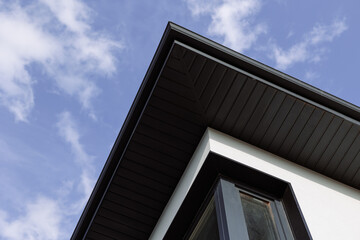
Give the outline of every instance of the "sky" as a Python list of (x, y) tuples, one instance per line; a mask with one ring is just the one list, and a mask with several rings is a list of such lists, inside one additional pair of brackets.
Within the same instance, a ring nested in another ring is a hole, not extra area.
[(360, 40), (359, 16), (360, 2), (356, 0), (339, 1), (331, 0), (304, 1), (286, 0), (210, 0), (148, 1), (134, 0), (130, 1), (112, 0), (103, 1), (89, 0), (32, 0), (16, 1), (0, 0), (0, 240), (56, 240), (69, 239), (73, 231), (118, 134), (169, 20), (178, 24), (358, 106), (360, 102), (359, 92), (360, 84), (357, 72), (360, 67)]

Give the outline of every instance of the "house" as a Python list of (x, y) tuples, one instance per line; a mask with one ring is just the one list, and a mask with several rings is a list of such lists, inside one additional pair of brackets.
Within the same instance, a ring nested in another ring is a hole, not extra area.
[(73, 234), (72, 239), (223, 239), (347, 239), (359, 239), (360, 233), (360, 112), (359, 108), (309, 85), (174, 24), (169, 23), (132, 106), (97, 183)]

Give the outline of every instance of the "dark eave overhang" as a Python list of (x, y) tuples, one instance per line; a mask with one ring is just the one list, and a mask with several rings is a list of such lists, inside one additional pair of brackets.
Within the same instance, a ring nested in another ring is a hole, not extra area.
[[(71, 239), (147, 239), (191, 156), (206, 127), (211, 127), (253, 144), (259, 147), (351, 186), (360, 190), (360, 180), (357, 175), (360, 164), (359, 151), (360, 109), (353, 105), (307, 84), (172, 23), (169, 23), (130, 110)], [(256, 139), (255, 126), (261, 130), (261, 126), (251, 125), (252, 116), (257, 115), (262, 119), (258, 124), (272, 113), (272, 106), (276, 112), (272, 119), (281, 119), (282, 124), (275, 126), (272, 122), (263, 127), (267, 134)], [(230, 108), (222, 114), (218, 105), (217, 110), (211, 109), (211, 103), (216, 98), (223, 103), (227, 101), (232, 102), (236, 108)], [(310, 152), (301, 152), (300, 146), (306, 149), (306, 139), (314, 144), (320, 143), (319, 149), (308, 146)], [(212, 74), (204, 76), (192, 69), (198, 68), (197, 64), (208, 69)], [(223, 97), (236, 89), (233, 82), (236, 78), (238, 90), (231, 101)], [(261, 102), (272, 102), (265, 110), (259, 108)], [(287, 142), (291, 143), (292, 151), (283, 151)], [(307, 156), (305, 160), (293, 157), (297, 153)], [(222, 82), (221, 86), (214, 82), (217, 73)], [(330, 151), (326, 152), (327, 148), (337, 148), (339, 155)], [(245, 127), (252, 130), (252, 136), (246, 135)], [(346, 176), (349, 167), (355, 167), (351, 172)], [(151, 207), (145, 204), (145, 199), (152, 203)], [(341, 168), (342, 161), (345, 165), (338, 172), (335, 168)], [(296, 131), (296, 126), (301, 126), (301, 131)], [(344, 160), (351, 153), (355, 156)], [(321, 128), (322, 121), (328, 125)], [(274, 104), (277, 97), (278, 107)], [(328, 168), (331, 163), (331, 172)]]
[(360, 109), (359, 107), (321, 90), (302, 81), (266, 65), (237, 52), (213, 41), (180, 26), (170, 22), (167, 27), (171, 33), (169, 35), (168, 41), (172, 42), (176, 40), (207, 54), (220, 60), (261, 78), (290, 91), (311, 100), (345, 115), (360, 121)]

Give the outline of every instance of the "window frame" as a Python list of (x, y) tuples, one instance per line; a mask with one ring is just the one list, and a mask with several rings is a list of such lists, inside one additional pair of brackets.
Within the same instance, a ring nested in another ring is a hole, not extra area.
[[(188, 231), (183, 238), (188, 240), (197, 239), (192, 237), (195, 235), (196, 235), (203, 225), (204, 224), (203, 219), (210, 213), (207, 211), (214, 211), (216, 218), (216, 226), (218, 226), (218, 222), (217, 215), (216, 211), (215, 200), (214, 196), (212, 196), (209, 201), (208, 198), (205, 203), (205, 209), (202, 209), (199, 213), (197, 217), (198, 220), (196, 222)], [(217, 229), (217, 233), (219, 234), (219, 226)]]
[(220, 240), (240, 239), (249, 240), (248, 230), (241, 198), (240, 193), (248, 195), (265, 202), (268, 202), (274, 218), (274, 223), (277, 233), (278, 240), (293, 240), (294, 238), (289, 225), (285, 211), (282, 205), (281, 200), (275, 199), (268, 195), (246, 189), (234, 183), (220, 177), (217, 181), (216, 185), (207, 198), (211, 198), (204, 201), (202, 209), (197, 214), (196, 220), (185, 235), (184, 239), (189, 240), (196, 230), (199, 224), (210, 204), (214, 204), (216, 214)]
[[(299, 239), (303, 240), (312, 239), (292, 189), (290, 183), (252, 168), (239, 163), (211, 151), (207, 157), (182, 204), (169, 227), (163, 239), (183, 239), (197, 222), (200, 214), (206, 207), (211, 197), (220, 198), (217, 204), (224, 205), (221, 207), (216, 207), (216, 211), (223, 209), (217, 215), (226, 214), (227, 211), (230, 214), (237, 212), (236, 217), (241, 210), (227, 209), (229, 206), (225, 197), (221, 197), (223, 190), (228, 188), (225, 184), (221, 184), (221, 190), (215, 185), (219, 182), (227, 182), (232, 185), (231, 189), (236, 189), (238, 198), (240, 199), (239, 190), (249, 192), (253, 195), (258, 195), (274, 201), (274, 205), (280, 205), (284, 210), (280, 217), (280, 221), (283, 223), (281, 219), (285, 217), (290, 227), (294, 239)], [(229, 215), (226, 227), (219, 227), (219, 231), (222, 237), (221, 240), (244, 239), (248, 239), (248, 235), (237, 235), (239, 231), (226, 230), (226, 228), (237, 229), (241, 228), (236, 224), (236, 228), (231, 225), (236, 222), (230, 219), (233, 218)], [(243, 234), (247, 228), (243, 220), (244, 225), (241, 227)]]

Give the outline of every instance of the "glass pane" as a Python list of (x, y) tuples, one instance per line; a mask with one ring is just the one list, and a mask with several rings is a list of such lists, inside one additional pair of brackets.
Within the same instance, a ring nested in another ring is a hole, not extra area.
[(212, 199), (207, 207), (190, 237), (189, 240), (220, 240), (219, 235), (218, 226), (215, 209), (214, 200)]
[(276, 240), (278, 239), (273, 217), (270, 206), (269, 202), (261, 200), (252, 196), (242, 193), (240, 193), (241, 200), (246, 222), (249, 236), (249, 240)]

